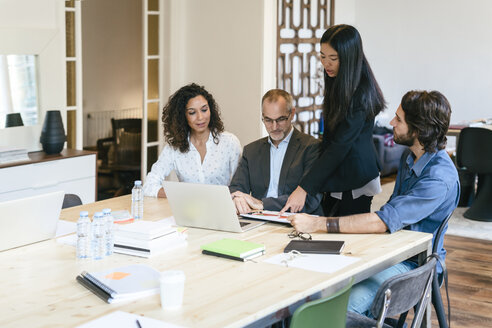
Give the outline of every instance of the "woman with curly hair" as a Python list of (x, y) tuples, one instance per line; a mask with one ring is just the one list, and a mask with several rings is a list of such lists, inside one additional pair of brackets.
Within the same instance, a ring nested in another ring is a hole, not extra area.
[(153, 164), (151, 171), (148, 173), (144, 187), (144, 196), (167, 197), (161, 183), (174, 169), (180, 182), (198, 183), (222, 185), (228, 185), (237, 167), (241, 151), (240, 142), (236, 136), (225, 131), (220, 116), (219, 108), (212, 95), (202, 86), (193, 83), (183, 87), (172, 95), (163, 110), (162, 121), (164, 125), (164, 133), (167, 144), (164, 148), (157, 162)]

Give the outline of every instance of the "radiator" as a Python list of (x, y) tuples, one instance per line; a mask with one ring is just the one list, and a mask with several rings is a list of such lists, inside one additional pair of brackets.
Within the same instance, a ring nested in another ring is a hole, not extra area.
[(89, 112), (84, 115), (84, 147), (93, 146), (97, 146), (97, 140), (103, 138), (111, 137), (112, 135), (111, 118), (119, 119), (126, 118), (142, 118), (142, 108), (125, 108), (127, 109), (122, 109), (106, 111), (101, 111)]

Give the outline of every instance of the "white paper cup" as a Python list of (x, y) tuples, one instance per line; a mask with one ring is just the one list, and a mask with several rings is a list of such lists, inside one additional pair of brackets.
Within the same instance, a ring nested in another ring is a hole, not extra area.
[(178, 309), (182, 306), (183, 299), (185, 276), (184, 272), (179, 270), (169, 270), (161, 273), (160, 282), (160, 289), (161, 305), (163, 309), (167, 310), (171, 310)]

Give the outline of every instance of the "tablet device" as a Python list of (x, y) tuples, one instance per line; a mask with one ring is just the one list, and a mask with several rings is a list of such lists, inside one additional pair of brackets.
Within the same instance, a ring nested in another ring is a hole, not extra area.
[(330, 240), (291, 240), (284, 250), (284, 254), (294, 250), (295, 250), (301, 253), (329, 254), (340, 254), (344, 247), (345, 243), (344, 241)]

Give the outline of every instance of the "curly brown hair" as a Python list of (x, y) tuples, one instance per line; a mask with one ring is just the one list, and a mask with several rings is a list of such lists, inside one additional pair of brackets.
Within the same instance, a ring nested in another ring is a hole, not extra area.
[(445, 148), (447, 141), (446, 134), (450, 123), (451, 107), (448, 101), (444, 95), (437, 91), (409, 91), (403, 97), (401, 101), (401, 107), (405, 114), (405, 120), (408, 125), (408, 131), (410, 134), (416, 132), (418, 140), (423, 146), (425, 151), (432, 153)]
[(191, 83), (181, 88), (172, 95), (163, 109), (162, 120), (164, 127), (164, 136), (167, 143), (172, 147), (183, 153), (189, 151), (189, 143), (188, 139), (191, 129), (188, 124), (186, 117), (186, 106), (189, 100), (200, 95), (207, 100), (210, 111), (210, 117), (209, 128), (215, 143), (219, 143), (218, 135), (224, 131), (224, 126), (220, 116), (220, 110), (214, 98), (204, 87), (194, 83)]

